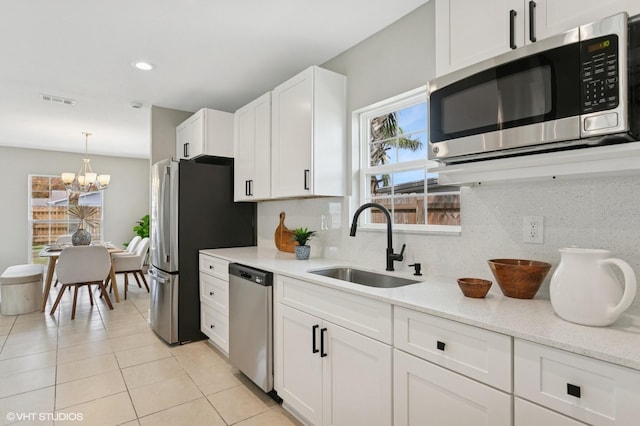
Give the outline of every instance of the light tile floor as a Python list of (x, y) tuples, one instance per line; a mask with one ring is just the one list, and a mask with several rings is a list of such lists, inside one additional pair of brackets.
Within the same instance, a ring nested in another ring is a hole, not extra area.
[[(152, 332), (147, 321), (149, 305), (148, 293), (134, 284), (129, 287), (128, 300), (115, 303), (113, 312), (101, 301), (91, 308), (86, 287), (80, 290), (76, 319), (70, 320), (72, 293), (65, 295), (55, 315), (39, 312), (15, 316), (0, 316), (0, 424), (49, 425), (204, 425), (272, 426), (300, 424), (227, 362), (226, 358), (204, 341), (178, 346), (168, 346)], [(55, 289), (50, 296), (49, 309), (57, 294)]]

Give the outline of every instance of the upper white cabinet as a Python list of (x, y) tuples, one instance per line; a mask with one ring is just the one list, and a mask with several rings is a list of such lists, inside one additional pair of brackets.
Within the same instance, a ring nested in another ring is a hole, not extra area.
[(269, 199), (271, 194), (271, 94), (267, 93), (236, 111), (234, 115), (234, 157), (235, 161), (234, 170), (234, 201), (252, 201)]
[(313, 66), (300, 73), (274, 89), (272, 95), (272, 197), (277, 198), (308, 196), (344, 196), (346, 191), (346, 77), (325, 69)]
[(204, 108), (195, 113), (176, 128), (176, 158), (181, 159), (192, 159), (203, 155), (207, 155), (225, 157), (233, 157), (233, 114)]
[(436, 34), (436, 75), (442, 75), (547, 37), (625, 10), (632, 15), (640, 12), (640, 2), (633, 0), (613, 0), (605, 2), (598, 0), (497, 0), (489, 2), (473, 0), (436, 0), (435, 22)]

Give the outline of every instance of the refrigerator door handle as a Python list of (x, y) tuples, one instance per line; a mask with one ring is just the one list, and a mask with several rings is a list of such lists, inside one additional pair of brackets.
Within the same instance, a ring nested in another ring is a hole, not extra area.
[(159, 276), (155, 274), (150, 270), (149, 269), (148, 274), (152, 279), (157, 281), (162, 284), (166, 284), (168, 282), (166, 279)]

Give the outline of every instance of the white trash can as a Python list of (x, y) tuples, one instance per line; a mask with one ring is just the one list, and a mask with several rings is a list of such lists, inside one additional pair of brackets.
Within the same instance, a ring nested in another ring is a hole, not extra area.
[(0, 277), (0, 314), (5, 315), (12, 315), (23, 314), (37, 311), (41, 308), (43, 293), (43, 266), (35, 264), (13, 265), (4, 271)]

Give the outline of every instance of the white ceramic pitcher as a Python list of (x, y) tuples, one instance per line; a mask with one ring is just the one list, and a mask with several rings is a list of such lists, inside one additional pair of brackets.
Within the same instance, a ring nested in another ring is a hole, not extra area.
[[(561, 254), (561, 260), (551, 279), (550, 286), (550, 297), (553, 308), (557, 315), (568, 321), (589, 326), (606, 326), (612, 324), (630, 306), (634, 299), (637, 287), (635, 274), (629, 264), (618, 258), (609, 258), (610, 251), (598, 249), (564, 248), (559, 250)], [(625, 280), (624, 291), (613, 273), (610, 265), (616, 265), (622, 272)]]

